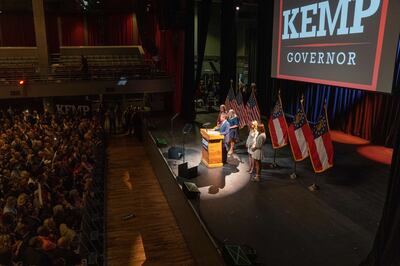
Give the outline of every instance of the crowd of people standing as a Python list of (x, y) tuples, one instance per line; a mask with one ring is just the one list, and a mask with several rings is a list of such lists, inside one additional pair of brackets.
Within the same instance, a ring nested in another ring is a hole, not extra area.
[(121, 130), (129, 135), (134, 135), (141, 139), (142, 137), (142, 120), (141, 116), (143, 111), (141, 107), (130, 105), (124, 110), (117, 104), (113, 105), (115, 106), (110, 106), (105, 110), (102, 105), (100, 105), (98, 111), (100, 115), (102, 124), (105, 130), (108, 130), (109, 134), (113, 135), (117, 134)]
[(0, 259), (0, 265), (77, 265), (81, 263), (81, 257), (74, 251), (79, 244), (77, 231), (80, 230), (80, 223), (86, 200), (93, 196), (93, 176), (96, 163), (95, 149), (103, 143), (102, 138), (103, 132), (99, 116), (84, 116), (80, 114), (52, 114), (46, 111), (42, 115), (35, 111), (18, 112), (10, 108), (5, 111), (0, 111)]

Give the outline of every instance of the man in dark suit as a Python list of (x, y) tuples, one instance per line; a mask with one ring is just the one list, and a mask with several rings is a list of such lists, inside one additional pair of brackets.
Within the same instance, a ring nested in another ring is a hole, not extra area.
[(220, 134), (224, 136), (224, 139), (222, 147), (222, 159), (223, 163), (226, 163), (227, 161), (227, 146), (229, 142), (229, 135), (230, 125), (228, 121), (227, 120), (227, 114), (223, 113), (222, 113), (220, 118), (221, 120), (220, 126), (215, 129), (220, 131)]

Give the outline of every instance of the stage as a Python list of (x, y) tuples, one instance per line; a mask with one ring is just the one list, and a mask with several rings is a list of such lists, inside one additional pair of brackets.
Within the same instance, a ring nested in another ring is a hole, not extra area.
[[(261, 182), (251, 182), (248, 170), (247, 154), (243, 144), (247, 137), (247, 129), (241, 130), (241, 142), (232, 157), (228, 158), (228, 163), (221, 168), (210, 169), (201, 164), (201, 139), (199, 127), (206, 122), (215, 123), (217, 113), (211, 114), (199, 114), (190, 134), (183, 136), (182, 131), (184, 124), (179, 118), (174, 122), (174, 135), (170, 131), (170, 119), (172, 115), (154, 115), (149, 119), (157, 127), (149, 132), (153, 138), (165, 138), (168, 142), (167, 146), (159, 148), (175, 177), (178, 173), (178, 165), (183, 161), (167, 159), (168, 148), (172, 146), (181, 147), (185, 140), (185, 160), (192, 166), (198, 165), (199, 177), (189, 180), (197, 185), (201, 193), (199, 200), (191, 200), (194, 210), (205, 226), (215, 242), (221, 249), (224, 244), (237, 244), (249, 246), (257, 251), (257, 261), (262, 265), (333, 265), (358, 265), (370, 251), (384, 204), (387, 183), (389, 175), (390, 149), (371, 145), (367, 141), (338, 132), (332, 132), (335, 152), (334, 167), (323, 174), (314, 175), (309, 159), (296, 165), (297, 179), (290, 179), (294, 165), (289, 147), (278, 150), (276, 156), (277, 168), (272, 169), (268, 167), (273, 161), (274, 154), (269, 139), (263, 150), (265, 156), (263, 167)], [(307, 187), (316, 182), (320, 187), (320, 191), (312, 192)]]

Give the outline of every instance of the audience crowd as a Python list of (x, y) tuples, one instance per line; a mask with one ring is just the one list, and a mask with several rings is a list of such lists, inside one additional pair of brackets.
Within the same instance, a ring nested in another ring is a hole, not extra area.
[(93, 196), (93, 170), (96, 166), (95, 149), (102, 144), (102, 129), (100, 120), (96, 116), (85, 117), (79, 114), (69, 115), (52, 114), (46, 111), (42, 114), (26, 111), (20, 113), (10, 109), (0, 112), (0, 253), (0, 265), (80, 265), (81, 259), (76, 251), (79, 245), (79, 234), (81, 220), (86, 201)]

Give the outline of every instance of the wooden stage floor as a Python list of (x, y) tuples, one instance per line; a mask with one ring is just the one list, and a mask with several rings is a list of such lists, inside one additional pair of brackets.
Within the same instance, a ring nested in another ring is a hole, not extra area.
[[(142, 143), (132, 137), (117, 136), (110, 138), (107, 153), (108, 157), (107, 190), (107, 244), (107, 262), (108, 266), (135, 265), (194, 265), (193, 260), (184, 239), (152, 169), (149, 159)], [(121, 217), (132, 212), (135, 217), (124, 221)]]

